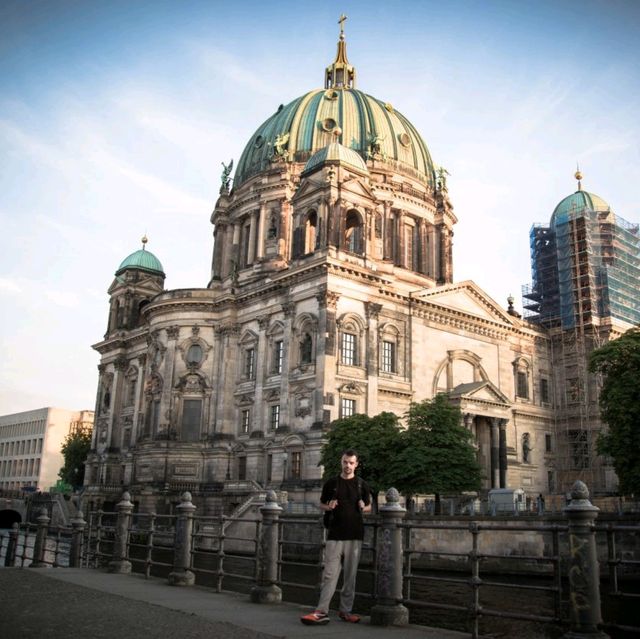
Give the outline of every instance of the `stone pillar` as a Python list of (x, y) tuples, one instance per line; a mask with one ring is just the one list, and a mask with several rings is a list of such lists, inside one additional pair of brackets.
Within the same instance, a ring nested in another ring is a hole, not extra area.
[(193, 525), (193, 515), (196, 508), (192, 502), (192, 495), (188, 492), (184, 492), (181, 497), (181, 502), (176, 508), (178, 512), (176, 523), (173, 569), (168, 578), (168, 584), (176, 586), (192, 586), (195, 582), (195, 574), (190, 570), (191, 564), (191, 541)]
[(69, 562), (69, 566), (74, 568), (81, 567), (83, 540), (83, 535), (86, 523), (80, 510), (77, 517), (71, 520), (72, 534)]
[(46, 563), (44, 557), (46, 549), (46, 543), (50, 519), (48, 516), (47, 509), (43, 507), (37, 519), (37, 529), (33, 552), (33, 559), (31, 567), (35, 568), (42, 567), (48, 567), (51, 565)]
[(250, 214), (249, 233), (248, 243), (247, 258), (247, 266), (253, 264), (255, 257), (256, 234), (257, 230), (257, 216), (260, 211), (255, 211)]
[(15, 564), (15, 560), (19, 530), (19, 525), (16, 521), (12, 526), (9, 532), (8, 539), (8, 544), (4, 563), (5, 567), (10, 567)]
[(386, 504), (379, 509), (379, 513), (382, 518), (377, 562), (378, 576), (376, 586), (376, 603), (371, 610), (371, 624), (381, 626), (403, 626), (408, 624), (409, 618), (408, 610), (402, 603), (402, 574), (403, 562), (402, 531), (399, 524), (406, 515), (406, 511), (399, 503), (400, 495), (394, 487), (386, 492)]
[(507, 488), (506, 482), (507, 466), (507, 455), (506, 432), (506, 428), (507, 420), (501, 418), (499, 421), (499, 488)]
[(280, 603), (282, 599), (282, 592), (277, 583), (278, 537), (278, 528), (279, 516), (283, 509), (277, 503), (276, 492), (268, 491), (265, 504), (260, 509), (262, 517), (257, 562), (257, 583), (251, 588), (250, 598), (253, 603)]
[(130, 500), (130, 493), (125, 491), (122, 495), (122, 500), (116, 505), (117, 519), (115, 530), (115, 537), (113, 546), (112, 561), (109, 562), (108, 571), (114, 573), (127, 574), (131, 572), (131, 563), (127, 558), (127, 550), (129, 531), (132, 516), (133, 506)]
[(498, 418), (490, 418), (491, 424), (491, 435), (490, 439), (491, 451), (491, 488), (498, 488), (500, 484), (499, 467), (499, 429)]
[(564, 635), (564, 639), (608, 639), (608, 635), (598, 629), (598, 625), (602, 623), (599, 574), (599, 568), (597, 556), (594, 523), (600, 509), (590, 504), (588, 487), (578, 479), (573, 485), (571, 491), (571, 503), (563, 510), (568, 518), (570, 557), (569, 580), (570, 630)]
[(262, 260), (264, 256), (265, 227), (267, 216), (267, 206), (266, 202), (261, 203), (258, 215), (257, 238), (256, 257), (258, 261)]
[(382, 305), (371, 302), (365, 302), (365, 312), (367, 320), (365, 364), (368, 380), (366, 402), (366, 413), (372, 415), (378, 413), (378, 380), (379, 360), (379, 346), (378, 342), (379, 314), (382, 309)]

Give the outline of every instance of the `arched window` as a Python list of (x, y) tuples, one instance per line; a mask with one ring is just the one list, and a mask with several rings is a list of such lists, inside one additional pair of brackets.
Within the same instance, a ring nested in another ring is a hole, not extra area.
[(313, 339), (310, 333), (306, 332), (302, 337), (300, 344), (300, 364), (309, 364), (312, 362), (313, 354)]
[(358, 212), (354, 210), (350, 210), (347, 214), (345, 222), (345, 248), (350, 252), (357, 254), (362, 254), (364, 251), (364, 236), (362, 220)]
[(317, 241), (317, 235), (318, 219), (316, 211), (311, 211), (307, 216), (304, 229), (304, 254), (312, 253), (315, 250)]
[(529, 362), (525, 359), (520, 357), (514, 361), (514, 376), (515, 394), (516, 398), (528, 400), (530, 397), (530, 392), (529, 388), (530, 382), (530, 367)]

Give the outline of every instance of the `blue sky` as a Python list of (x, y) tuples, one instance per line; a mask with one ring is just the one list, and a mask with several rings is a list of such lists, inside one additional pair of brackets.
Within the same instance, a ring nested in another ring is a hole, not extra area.
[(148, 247), (163, 263), (169, 288), (207, 286), (213, 235), (209, 219), (218, 193), (221, 163), (239, 157), (252, 132), (281, 104), (322, 85), (324, 68), (334, 58), (340, 12), (345, 14), (349, 61), (357, 67), (357, 87), (393, 105), (418, 127), (435, 161), (450, 171), (449, 190), (459, 220), (454, 237), (454, 279), (472, 279), (502, 305), (510, 292), (520, 304), (520, 286), (530, 280), (528, 233), (533, 222), (547, 222), (557, 202), (575, 189), (574, 168), (580, 162), (584, 188), (603, 197), (624, 219), (640, 223), (640, 202), (634, 190), (640, 181), (640, 45), (640, 2), (579, 1), (324, 2), (70, 1), (3, 1), (0, 5), (0, 349), (0, 414), (51, 405), (77, 409), (94, 407), (98, 356), (89, 346), (101, 339), (107, 324), (108, 287), (119, 264), (148, 234)]

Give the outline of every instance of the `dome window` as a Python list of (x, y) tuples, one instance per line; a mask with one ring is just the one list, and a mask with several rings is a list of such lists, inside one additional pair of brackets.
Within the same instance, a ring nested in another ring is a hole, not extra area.
[(409, 135), (407, 133), (403, 132), (398, 135), (398, 138), (401, 144), (405, 147), (409, 147), (411, 144), (411, 139)]
[(260, 135), (258, 136), (257, 136), (254, 142), (254, 143), (255, 148), (259, 148), (258, 149), (262, 147), (264, 143), (264, 138)]
[(187, 354), (187, 365), (198, 365), (202, 361), (203, 355), (203, 351), (202, 347), (198, 344), (192, 344), (189, 348)]
[(327, 118), (321, 122), (321, 126), (324, 131), (330, 132), (334, 130), (336, 128), (337, 124), (335, 120), (331, 118)]
[(337, 99), (339, 94), (336, 90), (329, 89), (325, 91), (324, 95), (325, 99), (330, 100), (335, 100)]
[(391, 113), (395, 112), (393, 106), (389, 103), (385, 103), (384, 108)]

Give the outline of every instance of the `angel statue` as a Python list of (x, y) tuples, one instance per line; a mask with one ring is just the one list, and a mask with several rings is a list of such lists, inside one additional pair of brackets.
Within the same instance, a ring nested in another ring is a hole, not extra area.
[(288, 152), (286, 148), (288, 144), (289, 137), (289, 132), (277, 135), (273, 144), (273, 158), (281, 158), (287, 160), (288, 156)]
[(221, 162), (223, 169), (221, 176), (221, 187), (220, 192), (228, 192), (229, 190), (231, 180), (230, 176), (233, 168), (233, 160), (232, 158), (227, 166), (224, 162)]

